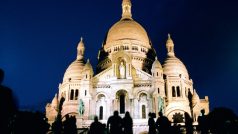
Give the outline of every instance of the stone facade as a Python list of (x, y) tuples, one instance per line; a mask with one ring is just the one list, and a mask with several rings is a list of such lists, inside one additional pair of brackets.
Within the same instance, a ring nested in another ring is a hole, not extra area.
[(63, 82), (59, 84), (59, 91), (52, 101), (53, 102), (46, 105), (46, 114), (50, 124), (54, 121), (58, 111), (59, 102), (61, 98), (65, 98), (61, 113), (63, 119), (66, 114), (74, 115), (78, 118), (77, 123), (78, 127), (87, 127), (96, 114), (103, 123), (112, 115), (114, 110), (118, 110), (121, 116), (128, 110), (134, 120), (136, 132), (139, 128), (143, 129), (147, 128), (148, 113), (153, 112), (157, 113), (160, 111), (173, 122), (184, 117), (186, 111), (193, 119), (195, 124), (202, 108), (208, 113), (209, 111), (209, 101), (207, 96), (201, 100), (193, 87), (193, 82), (188, 73), (187, 69), (180, 59), (175, 56), (173, 39), (169, 35), (166, 43), (167, 53), (167, 57), (162, 66), (156, 56), (156, 52), (152, 45), (144, 28), (132, 18), (131, 9), (131, 4), (130, 0), (123, 0), (122, 5), (122, 18), (110, 28), (104, 41), (103, 45), (98, 54), (98, 62), (95, 74), (88, 59), (86, 63), (84, 59), (85, 46), (82, 37), (77, 49), (77, 59), (70, 64), (64, 75)]

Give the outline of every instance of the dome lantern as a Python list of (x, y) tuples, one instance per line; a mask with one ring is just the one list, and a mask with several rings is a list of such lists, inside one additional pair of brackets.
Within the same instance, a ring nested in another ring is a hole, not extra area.
[(122, 5), (122, 19), (121, 17), (122, 21), (124, 19), (132, 19), (131, 9), (132, 3), (131, 5), (131, 0), (123, 0)]
[(77, 50), (77, 60), (79, 60), (83, 59), (85, 48), (83, 41), (83, 40), (82, 36), (81, 39), (78, 45)]
[(171, 38), (170, 34), (168, 34), (168, 38), (166, 43), (166, 47), (168, 52), (167, 55), (169, 56), (173, 56), (171, 57), (175, 56), (174, 51), (174, 44), (172, 39)]
[(188, 79), (189, 77), (188, 72), (185, 66), (182, 61), (175, 56), (174, 49), (174, 44), (172, 39), (171, 38), (170, 34), (168, 34), (168, 38), (166, 42), (166, 47), (168, 52), (167, 53), (167, 57), (163, 65), (163, 71), (165, 75), (175, 76), (179, 76), (181, 75), (186, 78)]

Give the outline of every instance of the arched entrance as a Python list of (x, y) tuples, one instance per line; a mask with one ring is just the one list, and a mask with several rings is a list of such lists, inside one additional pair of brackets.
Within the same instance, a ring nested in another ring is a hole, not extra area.
[(128, 99), (127, 91), (123, 90), (119, 90), (116, 94), (117, 104), (118, 107), (117, 107), (120, 114), (124, 114), (126, 110), (126, 102), (129, 102), (127, 101)]
[(98, 96), (97, 94), (96, 107), (96, 115), (98, 116), (99, 120), (105, 119), (106, 117), (106, 111), (107, 107), (106, 98), (104, 94), (99, 94)]

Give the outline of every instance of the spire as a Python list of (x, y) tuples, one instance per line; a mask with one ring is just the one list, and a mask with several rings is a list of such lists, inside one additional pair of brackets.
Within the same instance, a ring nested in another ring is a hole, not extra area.
[(131, 5), (131, 0), (123, 0), (122, 3), (122, 16), (121, 20), (126, 19), (132, 19), (131, 9), (132, 3)]
[(56, 93), (51, 103), (51, 104), (55, 109), (58, 105), (58, 97), (57, 93)]
[(89, 59), (88, 58), (84, 68), (85, 69), (87, 70), (88, 68), (93, 74), (93, 69)]
[(79, 60), (83, 59), (85, 48), (83, 41), (83, 40), (82, 36), (81, 39), (79, 43), (78, 42), (77, 53), (77, 60)]
[(168, 38), (166, 42), (166, 47), (168, 52), (167, 55), (170, 56), (175, 56), (174, 51), (174, 44), (172, 39), (171, 38), (170, 34), (168, 34)]

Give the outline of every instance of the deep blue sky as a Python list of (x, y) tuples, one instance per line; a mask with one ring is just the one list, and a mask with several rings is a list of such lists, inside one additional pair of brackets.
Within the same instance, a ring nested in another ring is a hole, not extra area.
[[(4, 84), (12, 89), (19, 101), (20, 107), (31, 107), (40, 108), (44, 107), (46, 102), (51, 100), (58, 89), (58, 84), (62, 81), (64, 73), (69, 64), (76, 58), (76, 48), (81, 36), (83, 36), (86, 48), (85, 58), (89, 58), (94, 67), (97, 65), (97, 53), (109, 28), (120, 19), (121, 13), (121, 0), (97, 0), (93, 1), (81, 0), (0, 0), (0, 67), (4, 70), (6, 75)], [(224, 106), (234, 109), (238, 114), (238, 101), (237, 97), (238, 93), (238, 70), (238, 2), (235, 0), (132, 0), (133, 5), (132, 10), (134, 19), (142, 25), (147, 31), (157, 52), (158, 58), (162, 64), (166, 56), (165, 44), (167, 37), (167, 33), (171, 33), (175, 44), (175, 53), (185, 64), (194, 83), (194, 87), (202, 99), (207, 94), (210, 99), (210, 104), (211, 108), (220, 106)]]

